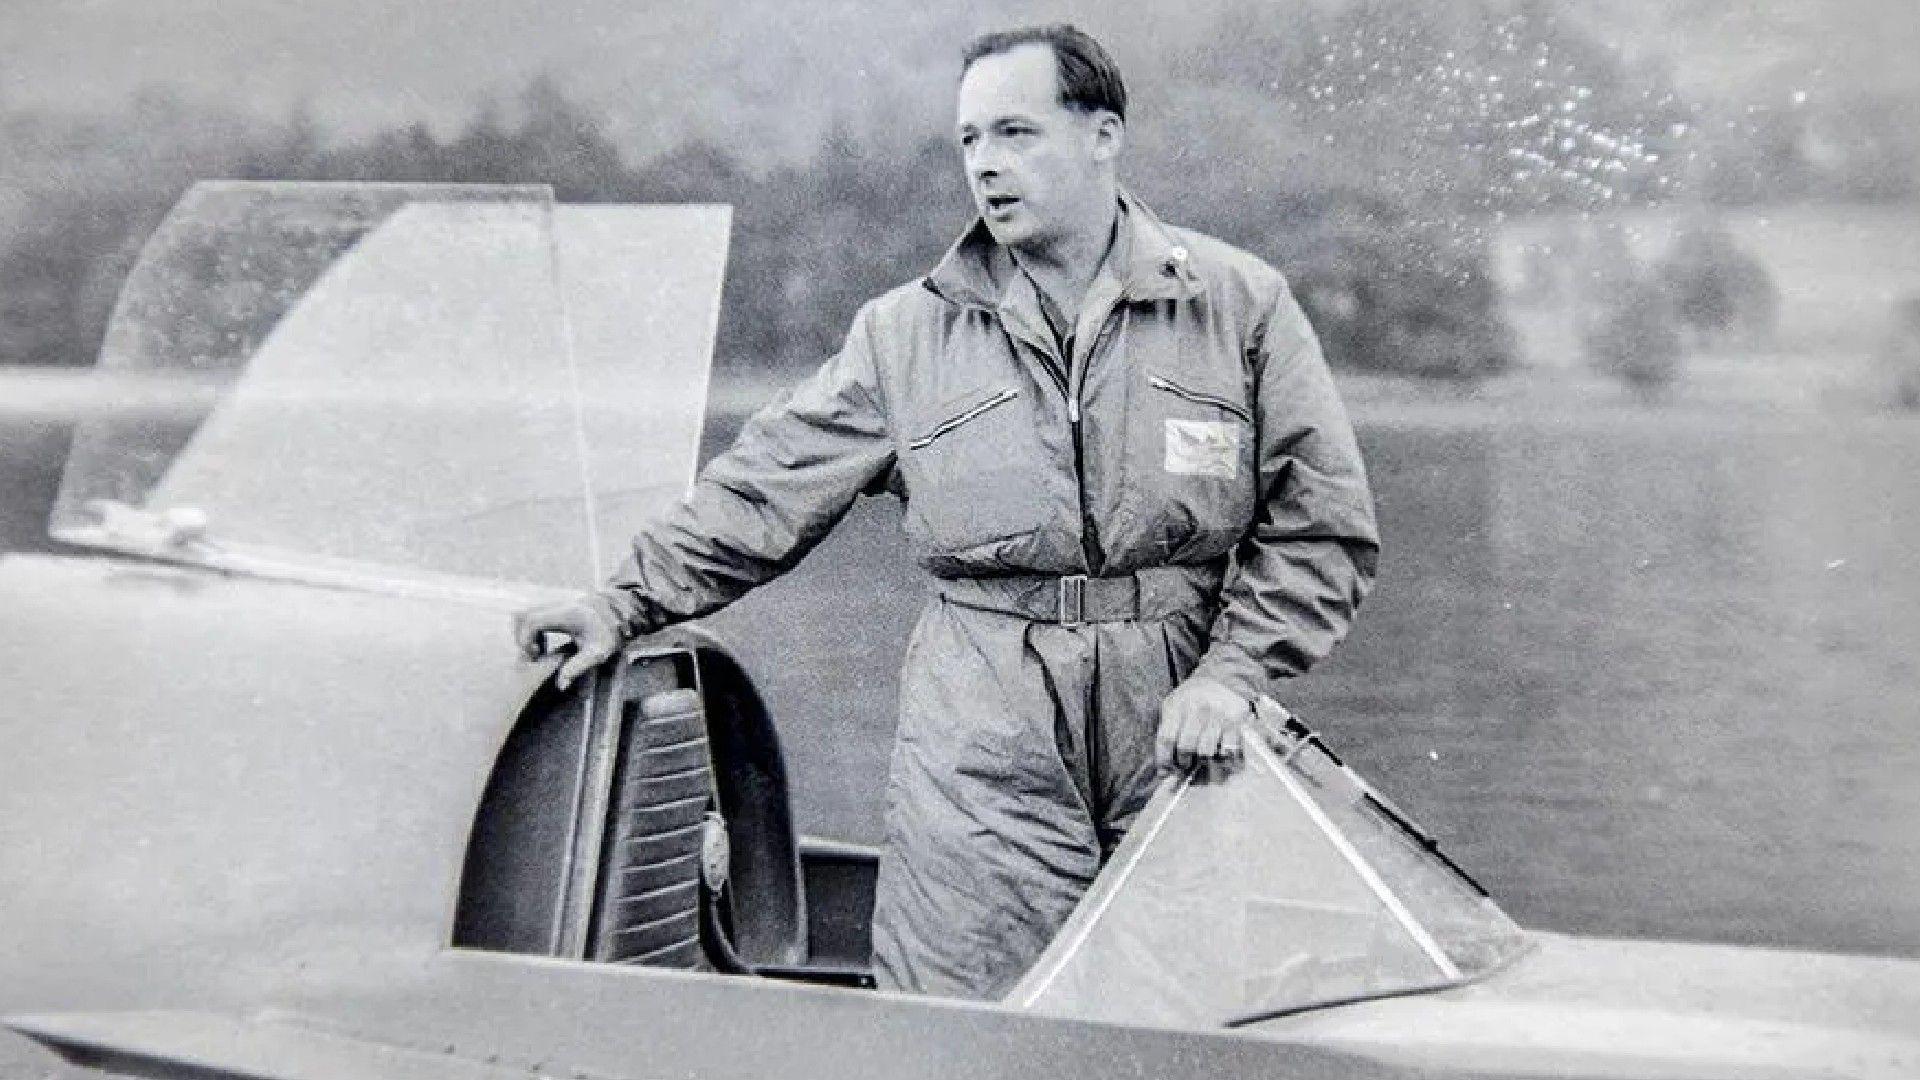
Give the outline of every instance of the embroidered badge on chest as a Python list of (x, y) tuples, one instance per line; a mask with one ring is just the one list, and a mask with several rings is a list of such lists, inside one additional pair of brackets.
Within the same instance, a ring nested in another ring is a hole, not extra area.
[(1175, 474), (1206, 476), (1233, 479), (1237, 474), (1240, 452), (1241, 428), (1235, 423), (1166, 419), (1164, 471)]

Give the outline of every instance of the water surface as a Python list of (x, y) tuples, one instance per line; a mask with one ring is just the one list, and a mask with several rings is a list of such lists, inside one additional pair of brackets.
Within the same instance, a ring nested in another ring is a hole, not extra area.
[[(1359, 422), (1387, 544), (1380, 582), (1344, 648), (1285, 696), (1374, 781), (1418, 817), (1524, 922), (1549, 929), (1920, 955), (1920, 512), (1920, 418), (1612, 408), (1527, 416), (1466, 404), (1361, 409)], [(876, 841), (897, 660), (924, 590), (900, 546), (894, 506), (871, 500), (794, 574), (717, 619), (765, 675), (795, 773), (804, 828)]]
[[(1550, 929), (1920, 955), (1920, 539), (1920, 417), (1610, 407), (1532, 415), (1462, 404), (1364, 407), (1357, 411), (1387, 544), (1380, 582), (1343, 649), (1284, 696), (1374, 781), (1427, 825), (1525, 923)], [(893, 503), (870, 499), (796, 572), (714, 620), (764, 679), (786, 743), (805, 830), (876, 842), (899, 656), (926, 587), (902, 550)], [(0, 543), (17, 548), (35, 543), (66, 443), (62, 424), (18, 416), (0, 423)]]

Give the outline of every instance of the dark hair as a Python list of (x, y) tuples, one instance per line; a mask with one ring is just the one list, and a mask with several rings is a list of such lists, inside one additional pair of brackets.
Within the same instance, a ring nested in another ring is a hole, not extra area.
[(1126, 90), (1117, 65), (1098, 42), (1070, 24), (1060, 23), (988, 33), (977, 38), (964, 49), (962, 74), (978, 60), (1028, 45), (1047, 45), (1055, 56), (1060, 101), (1064, 106), (1086, 112), (1109, 110), (1124, 120), (1126, 107)]

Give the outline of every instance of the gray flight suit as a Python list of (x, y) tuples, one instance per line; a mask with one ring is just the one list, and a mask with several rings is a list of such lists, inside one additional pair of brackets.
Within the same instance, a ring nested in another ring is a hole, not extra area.
[(842, 350), (783, 400), (754, 416), (733, 448), (708, 464), (687, 500), (634, 538), (633, 556), (603, 594), (631, 634), (713, 611), (794, 565), (865, 491), (902, 497), (905, 529), (923, 567), (941, 581), (907, 645), (888, 793), (888, 840), (874, 912), (874, 966), (881, 986), (944, 995), (996, 998), (1012, 985), (1057, 931), (1152, 790), (1159, 704), (1172, 687), (1197, 673), (1253, 698), (1323, 657), (1344, 634), (1373, 577), (1379, 547), (1371, 500), (1355, 440), (1312, 331), (1279, 272), (1218, 240), (1165, 225), (1124, 193), (1113, 248), (1083, 305), (1070, 356), (1060, 356), (1033, 285), (977, 221), (927, 278), (890, 291), (861, 308)]

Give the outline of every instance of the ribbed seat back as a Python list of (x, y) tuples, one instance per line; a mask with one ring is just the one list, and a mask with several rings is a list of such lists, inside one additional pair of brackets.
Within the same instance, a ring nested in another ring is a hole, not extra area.
[[(609, 962), (690, 968), (756, 969), (801, 964), (809, 957), (804, 889), (777, 732), (745, 672), (722, 650), (697, 639), (630, 650), (607, 669), (565, 693), (547, 685), (536, 694), (503, 747), (480, 805), (464, 871), (453, 939), (457, 946)], [(716, 941), (702, 941), (703, 916)]]
[(704, 713), (698, 691), (689, 688), (657, 692), (624, 704), (590, 955), (595, 960), (690, 968), (700, 966), (699, 918), (703, 835), (708, 812), (713, 805), (713, 783)]

